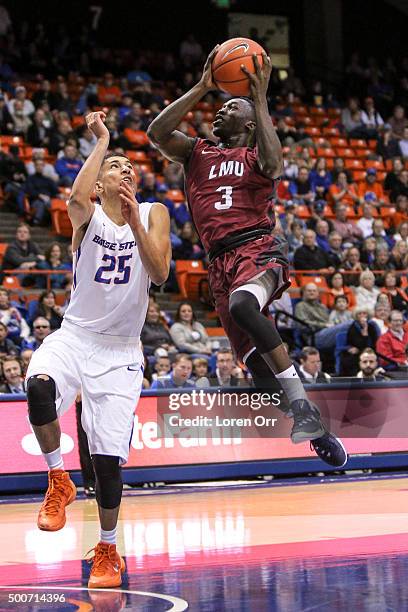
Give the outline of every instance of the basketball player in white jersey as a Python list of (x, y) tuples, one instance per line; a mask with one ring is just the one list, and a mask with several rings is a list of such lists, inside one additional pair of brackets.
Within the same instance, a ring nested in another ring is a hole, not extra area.
[[(137, 203), (135, 198), (136, 180), (132, 164), (127, 157), (119, 155), (106, 155), (109, 144), (109, 133), (104, 123), (104, 112), (93, 112), (86, 117), (88, 128), (97, 136), (97, 143), (74, 182), (68, 210), (73, 227), (74, 279), (71, 300), (60, 329), (47, 338), (33, 356), (26, 375), (29, 418), (49, 469), (49, 486), (38, 516), (38, 527), (44, 531), (60, 530), (66, 522), (65, 507), (75, 499), (77, 489), (64, 469), (60, 446), (60, 428), (58, 418), (74, 401), (78, 388), (82, 389), (82, 424), (87, 435), (96, 477), (96, 491), (101, 529), (99, 542), (94, 550), (93, 564), (88, 585), (92, 588), (120, 586), (125, 563), (116, 550), (116, 528), (122, 492), (121, 465), (127, 461), (136, 404), (140, 394), (143, 377), (143, 356), (140, 346), (140, 333), (147, 313), (150, 279), (159, 286), (167, 279), (171, 257), (169, 216), (166, 207), (159, 203)], [(95, 190), (101, 204), (94, 204), (90, 198)]]

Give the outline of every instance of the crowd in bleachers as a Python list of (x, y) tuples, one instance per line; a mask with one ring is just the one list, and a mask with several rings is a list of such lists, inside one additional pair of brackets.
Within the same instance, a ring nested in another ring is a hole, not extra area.
[[(367, 349), (376, 349), (384, 368), (407, 365), (408, 186), (408, 60), (379, 64), (371, 57), (365, 64), (355, 53), (345, 71), (345, 80), (336, 91), (317, 81), (305, 84), (290, 68), (285, 78), (273, 70), (268, 103), (283, 148), (284, 173), (271, 200), (271, 215), (276, 215), (277, 231), (283, 231), (288, 241), (288, 255), (293, 268), (290, 294), (275, 307), (287, 314), (278, 321), (290, 351), (300, 351), (306, 342), (320, 348), (325, 365), (338, 374), (356, 375), (361, 367), (359, 356)], [(0, 353), (7, 356), (37, 347), (45, 336), (58, 327), (69, 297), (73, 254), (66, 242), (72, 232), (65, 208), (71, 185), (95, 145), (95, 138), (85, 125), (84, 115), (88, 110), (104, 109), (113, 151), (127, 154), (134, 164), (139, 180), (138, 200), (163, 202), (170, 212), (173, 261), (170, 278), (164, 289), (210, 304), (205, 278), (205, 256), (184, 199), (182, 167), (164, 160), (146, 137), (147, 127), (169, 100), (184, 93), (196, 80), (206, 54), (192, 35), (181, 42), (179, 54), (120, 51), (105, 50), (86, 28), (75, 37), (62, 29), (57, 36), (38, 24), (32, 31), (26, 23), (13, 28), (11, 21), (1, 37), (0, 72), (0, 182), (2, 210), (14, 212), (24, 224), (18, 228), (15, 242), (0, 245), (4, 270), (21, 269), (21, 273), (4, 276), (3, 286), (12, 289), (12, 295), (0, 289)], [(175, 322), (168, 319), (152, 299), (142, 336), (147, 361), (153, 372), (146, 377), (145, 387), (153, 383), (157, 374), (169, 374), (171, 367), (181, 373), (180, 363), (197, 370), (196, 378), (206, 379), (217, 376), (217, 342), (211, 339), (187, 302), (180, 303)], [(211, 122), (225, 95), (217, 91), (206, 96), (182, 121), (180, 129), (189, 135), (212, 139)], [(50, 227), (50, 245), (44, 254), (30, 239), (30, 225)], [(30, 270), (53, 271), (51, 275), (30, 274)], [(244, 374), (233, 365), (234, 376), (240, 380)]]

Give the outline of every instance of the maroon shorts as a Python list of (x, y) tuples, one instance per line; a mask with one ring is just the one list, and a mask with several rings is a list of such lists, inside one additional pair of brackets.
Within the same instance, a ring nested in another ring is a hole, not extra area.
[(242, 245), (218, 257), (209, 265), (208, 274), (209, 282), (219, 317), (236, 355), (240, 361), (254, 346), (253, 341), (233, 320), (229, 312), (229, 298), (231, 293), (264, 271), (274, 269), (278, 272), (276, 287), (264, 309), (263, 313), (268, 314), (268, 305), (274, 300), (278, 299), (290, 285), (289, 274), (289, 263), (286, 257), (287, 242), (278, 236), (268, 235)]

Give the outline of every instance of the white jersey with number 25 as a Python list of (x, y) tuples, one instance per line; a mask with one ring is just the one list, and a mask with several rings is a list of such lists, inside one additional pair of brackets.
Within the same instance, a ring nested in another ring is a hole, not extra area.
[[(145, 320), (148, 304), (148, 293), (150, 285), (150, 279), (141, 261), (133, 233), (129, 225), (118, 226), (107, 216), (100, 205), (96, 204), (95, 209), (80, 246), (74, 254), (73, 281), (70, 303), (65, 314), (65, 320), (94, 332), (115, 336), (139, 338)], [(142, 223), (147, 232), (150, 211), (153, 203), (140, 203), (139, 210)]]

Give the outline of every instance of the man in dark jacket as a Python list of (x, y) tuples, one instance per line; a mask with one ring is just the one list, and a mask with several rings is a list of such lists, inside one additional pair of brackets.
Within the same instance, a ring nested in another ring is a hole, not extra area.
[(4, 323), (0, 322), (0, 359), (10, 355), (15, 356), (19, 355), (19, 350), (12, 340), (7, 338), (8, 332), (8, 328)]
[(298, 270), (309, 270), (334, 271), (334, 268), (331, 267), (331, 263), (327, 254), (324, 250), (317, 246), (316, 239), (316, 233), (312, 230), (305, 230), (303, 245), (296, 250), (294, 256), (294, 267)]
[(210, 386), (223, 387), (227, 387), (244, 386), (246, 383), (242, 371), (235, 365), (232, 352), (230, 349), (221, 349), (217, 352), (216, 369), (215, 374), (209, 377)]
[(43, 224), (48, 211), (50, 210), (52, 198), (58, 196), (58, 189), (54, 181), (44, 175), (44, 161), (40, 159), (36, 159), (34, 163), (35, 173), (28, 177), (25, 184), (25, 191), (30, 201), (30, 206), (34, 212), (33, 225), (38, 225)]
[(41, 255), (38, 245), (30, 240), (30, 229), (26, 224), (22, 223), (17, 227), (16, 234), (16, 239), (8, 247), (5, 253), (3, 261), (3, 270), (21, 268), (19, 269), (26, 270), (36, 267), (39, 261), (44, 261), (45, 257)]

